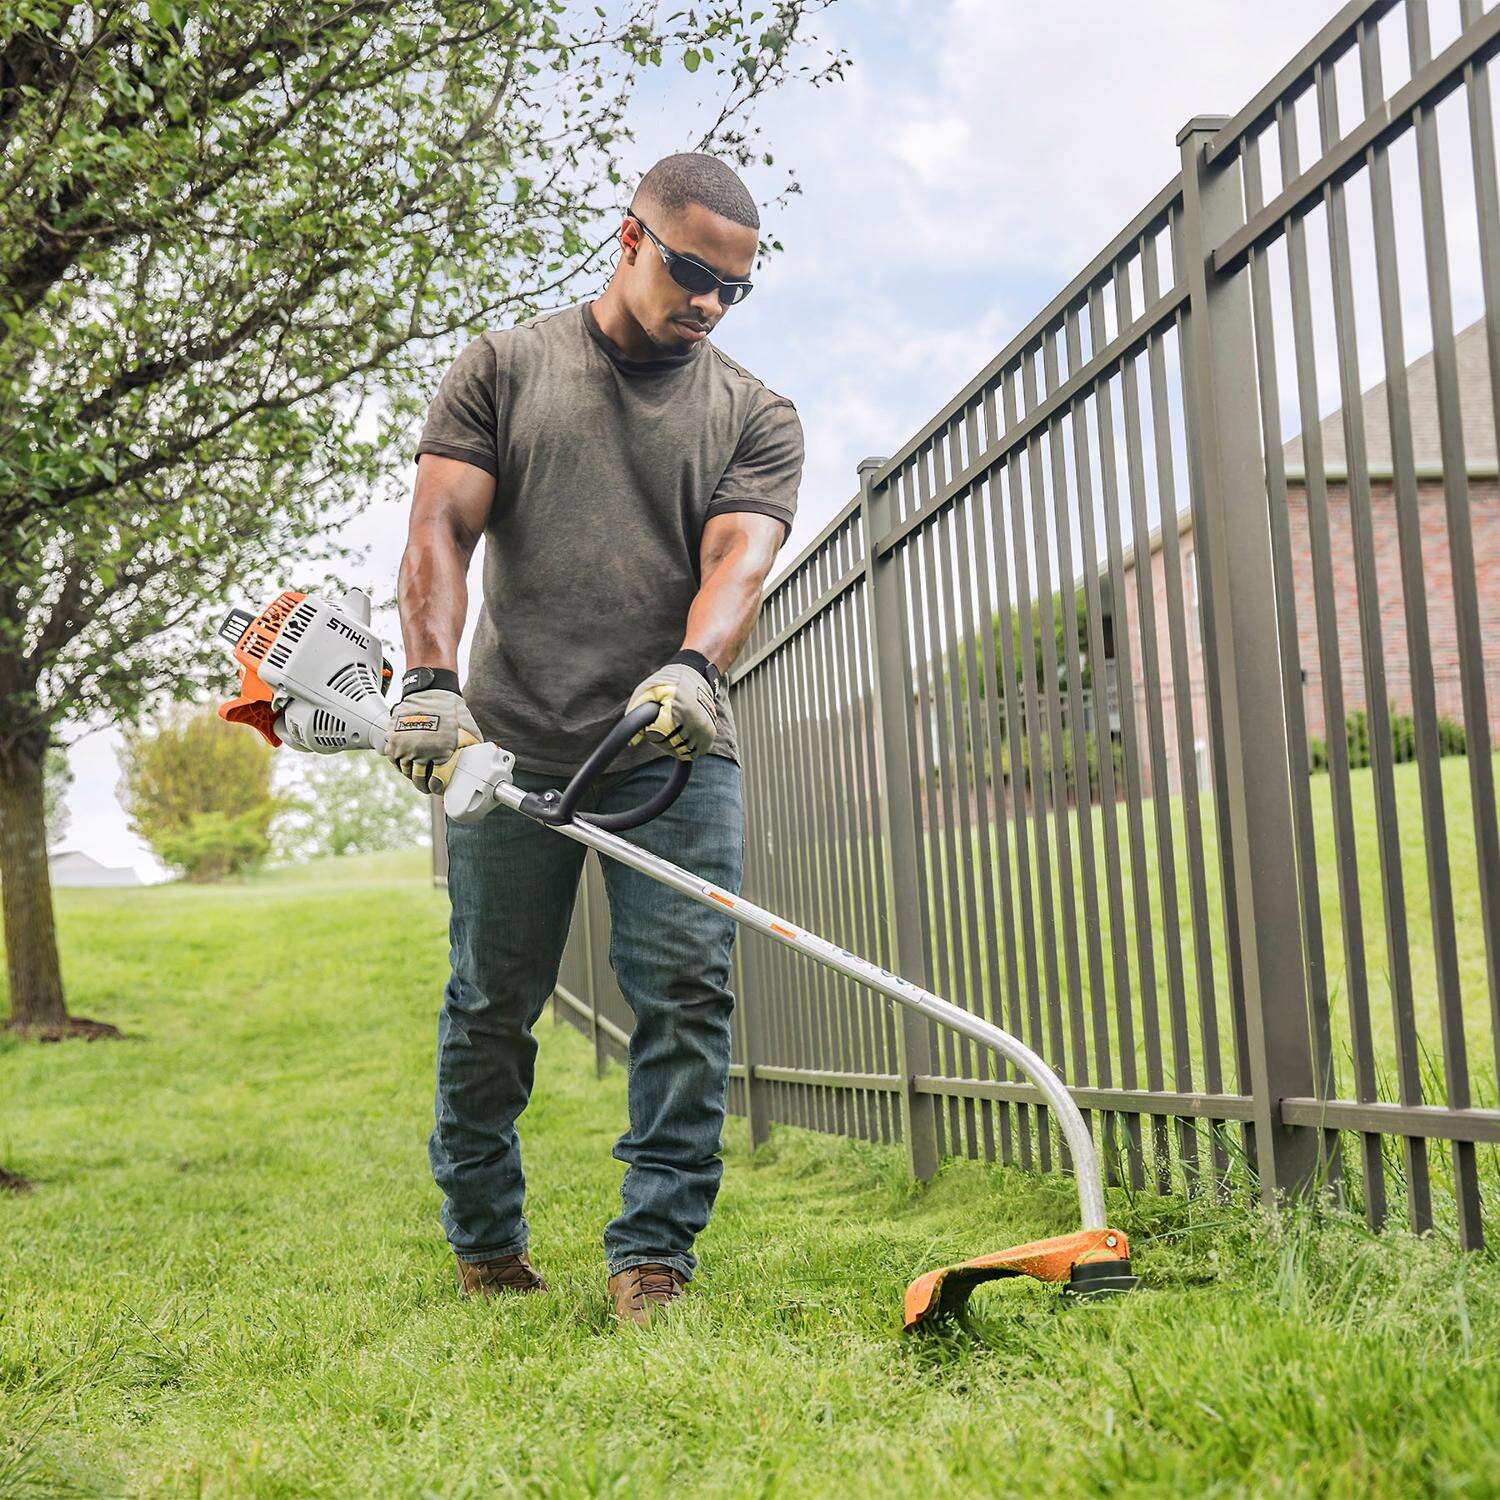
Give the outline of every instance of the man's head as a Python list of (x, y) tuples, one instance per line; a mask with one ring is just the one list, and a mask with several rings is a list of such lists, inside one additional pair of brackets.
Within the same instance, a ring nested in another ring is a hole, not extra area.
[(667, 354), (679, 354), (700, 340), (693, 327), (709, 333), (726, 311), (718, 288), (692, 292), (675, 281), (652, 235), (669, 251), (700, 261), (724, 282), (749, 278), (758, 244), (759, 215), (753, 199), (736, 173), (717, 158), (702, 153), (680, 153), (658, 161), (641, 179), (619, 234), (623, 253), (611, 282), (612, 293), (652, 346)]

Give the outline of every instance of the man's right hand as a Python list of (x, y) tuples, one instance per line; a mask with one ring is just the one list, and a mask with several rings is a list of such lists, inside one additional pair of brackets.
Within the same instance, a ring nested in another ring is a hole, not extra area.
[(393, 711), (384, 754), (423, 792), (442, 793), (451, 777), (453, 760), (461, 748), (481, 742), (478, 726), (460, 693), (457, 674), (448, 669), (415, 668), (403, 678), (404, 696)]

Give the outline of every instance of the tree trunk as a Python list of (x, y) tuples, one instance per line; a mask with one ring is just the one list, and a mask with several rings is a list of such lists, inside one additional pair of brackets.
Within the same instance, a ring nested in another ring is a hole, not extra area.
[(68, 1025), (54, 924), (44, 813), (43, 774), (44, 743), (34, 756), (29, 741), (0, 751), (0, 902), (2, 906), (10, 998), (9, 1026), (34, 1033), (62, 1032)]

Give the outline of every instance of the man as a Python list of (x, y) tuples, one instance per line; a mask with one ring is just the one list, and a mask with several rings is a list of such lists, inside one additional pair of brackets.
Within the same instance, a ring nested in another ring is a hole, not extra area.
[[(714, 157), (693, 153), (665, 157), (643, 177), (619, 232), (621, 257), (601, 297), (474, 340), (444, 377), (418, 444), (418, 473), (398, 591), (408, 669), (387, 753), (417, 785), (472, 736), (514, 752), (517, 784), (532, 791), (561, 786), (628, 708), (655, 701), (660, 711), (584, 798), (583, 811), (615, 811), (647, 801), (681, 758), (696, 762), (684, 792), (667, 812), (628, 835), (638, 844), (737, 892), (745, 843), (735, 728), (722, 678), (756, 622), (764, 581), (793, 520), (804, 450), (795, 407), (721, 352), (708, 338), (728, 307), (748, 294), (760, 223), (754, 201), (736, 174)], [(473, 826), (448, 825), (451, 965), (438, 1027), (436, 1121), (428, 1149), (463, 1296), (546, 1291), (530, 1260), (517, 1121), (532, 1089), (536, 1044), (531, 1031), (555, 985), (586, 848), (505, 810)], [(604, 1231), (607, 1289), (618, 1318), (639, 1324), (678, 1298), (697, 1265), (692, 1248), (717, 1196), (730, 1045), (732, 921), (607, 858), (601, 861), (611, 908), (611, 964), (635, 1016), (629, 1066), (629, 1126), (613, 1151), (626, 1165), (620, 1213)], [(466, 566), (484, 535), (483, 602), (461, 693), (456, 653), (466, 614)]]

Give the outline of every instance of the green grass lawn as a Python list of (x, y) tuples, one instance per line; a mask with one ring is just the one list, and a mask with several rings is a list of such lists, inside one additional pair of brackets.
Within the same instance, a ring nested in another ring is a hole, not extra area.
[[(1154, 801), (1142, 802), (1142, 867), (1133, 864), (1124, 802), (1113, 809), (1121, 864), (1124, 930), (1136, 1077), (1143, 1088), (1148, 1078), (1147, 1013), (1155, 1013), (1165, 1087), (1171, 1090), (1179, 1079), (1172, 1044), (1168, 939), (1175, 937), (1187, 1022), (1183, 1085), (1206, 1088), (1199, 989), (1211, 984), (1225, 1090), (1237, 1090), (1214, 804), (1205, 796), (1200, 817), (1205, 860), (1203, 901), (1210, 939), (1206, 973), (1196, 951), (1185, 806), (1179, 797), (1164, 799), (1172, 830), (1172, 884), (1164, 879)], [(1084, 1017), (1086, 1069), (1080, 1070), (1072, 1041), (1072, 1002), (1062, 933), (1068, 906), (1064, 901), (1053, 809), (1045, 809), (1051, 922), (1050, 940), (1037, 861), (1036, 827), (1031, 812), (1025, 817), (1029, 859), (1025, 867), (1037, 932), (1037, 993), (1042, 1027), (1033, 1031), (1023, 996), (1023, 1037), (1053, 1062), (1065, 1060), (1069, 1079), (1099, 1079), (1092, 1019), (1096, 986), (1091, 982), (1085, 919), (1091, 915), (1098, 932), (1113, 1082), (1121, 1083), (1121, 1044), (1113, 956), (1115, 942), (1106, 887), (1105, 812), (1099, 805), (1064, 812), (1074, 879), (1071, 888), (1079, 967), (1077, 1001)], [(982, 837), (989, 842), (990, 897), (995, 918), (994, 959), (1004, 952), (1004, 909), (992, 787), (984, 833), (946, 834), (944, 795), (935, 791), (939, 828), (927, 837), (924, 858), (929, 926), (935, 936), (928, 959), (930, 987), (965, 1006), (1011, 1027), (1012, 1005), (1002, 964), (990, 961), (990, 933), (985, 928)], [(1467, 759), (1453, 756), (1440, 762), (1452, 887), (1454, 931), (1472, 1103), (1495, 1108), (1497, 1042), (1492, 1019)], [(1401, 874), (1408, 918), (1406, 948), (1426, 1100), (1444, 1102), (1443, 1055), (1424, 828), (1416, 764), (1394, 768)], [(1370, 1034), (1381, 1098), (1398, 1099), (1389, 961), (1371, 771), (1350, 772)], [(1339, 1097), (1355, 1098), (1349, 981), (1342, 926), (1330, 776), (1315, 774), (1310, 785), (1331, 1037)], [(862, 893), (861, 872), (871, 867), (870, 852), (834, 824), (826, 830), (815, 823), (805, 834), (825, 870), (842, 873)], [(1022, 883), (1012, 805), (1007, 803), (1005, 837), (1016, 931), (1013, 940), (1022, 990), (1026, 978), (1020, 917)], [(1052, 962), (1060, 1003), (1063, 1054), (1053, 1048), (1046, 971)], [(1142, 948), (1135, 913), (1138, 900), (1145, 909), (1154, 988), (1144, 990)], [(1080, 820), (1087, 818), (1095, 861), (1095, 888), (1086, 887), (1080, 849)], [(1176, 886), (1177, 927), (1166, 924), (1164, 893)], [(856, 937), (836, 920), (824, 934), (853, 945)], [(856, 1011), (866, 1003), (849, 984), (841, 1004)], [(972, 1072), (988, 1077), (989, 1060), (976, 1055)], [(784, 913), (795, 920), (816, 921), (816, 913)], [(971, 929), (967, 910), (972, 899), (977, 925)], [(955, 820), (959, 797), (949, 788)]]
[(1274, 1229), (1252, 1207), (1111, 1194), (1114, 1221), (1131, 1233), (1147, 1291), (1117, 1302), (1069, 1309), (1034, 1284), (981, 1290), (971, 1325), (941, 1337), (906, 1339), (897, 1330), (904, 1283), (931, 1265), (1074, 1227), (1068, 1182), (954, 1161), (926, 1188), (908, 1185), (900, 1152), (783, 1129), (752, 1159), (742, 1121), (728, 1125), (725, 1183), (689, 1299), (668, 1323), (644, 1332), (617, 1330), (606, 1315), (599, 1241), (622, 1171), (608, 1153), (625, 1120), (622, 1069), (597, 1082), (584, 1039), (545, 1020), (538, 1087), (525, 1129), (534, 1253), (554, 1292), (498, 1305), (458, 1302), (426, 1162), (435, 1013), (446, 960), (445, 905), (415, 856), (335, 863), (233, 886), (60, 893), (60, 927), (73, 1009), (123, 1026), (128, 1041), (0, 1046), (0, 1163), (36, 1180), (34, 1193), (0, 1200), (0, 1495), (491, 1496), (1133, 1494), (1494, 1494), (1500, 1469), (1500, 1259), (1394, 1233), (1378, 1240), (1336, 1213)]

